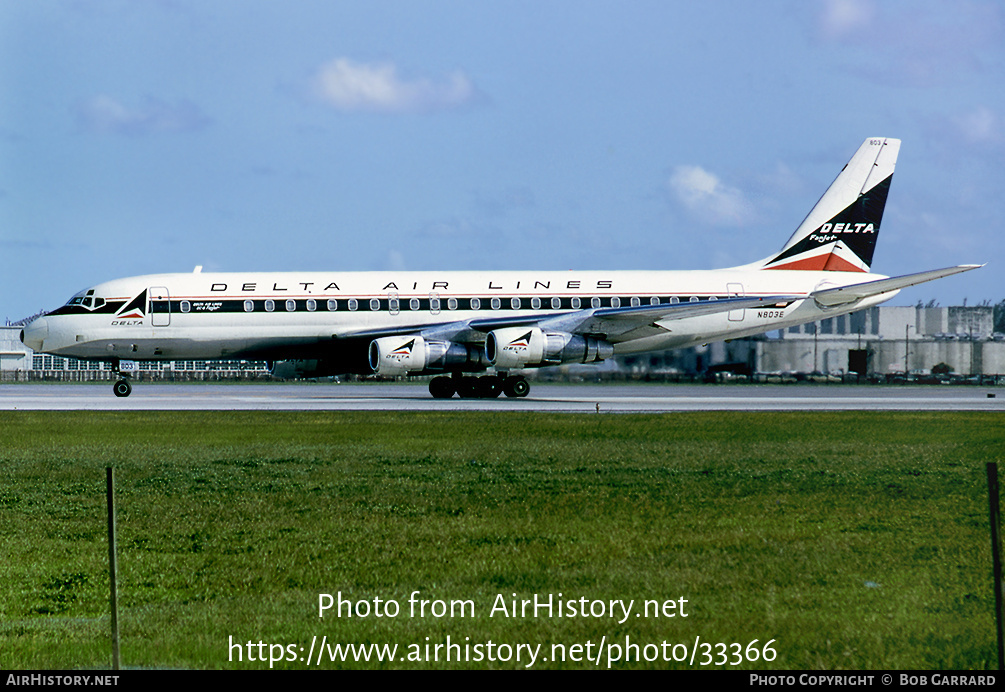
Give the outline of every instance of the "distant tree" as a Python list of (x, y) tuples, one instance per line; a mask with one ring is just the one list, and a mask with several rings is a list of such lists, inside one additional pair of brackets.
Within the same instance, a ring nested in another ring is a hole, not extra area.
[(947, 375), (953, 371), (953, 368), (944, 362), (941, 362), (936, 365), (932, 367), (931, 372), (935, 375)]
[(996, 332), (1005, 332), (1005, 300), (1003, 300), (994, 306), (993, 313), (993, 320), (994, 326), (993, 330)]

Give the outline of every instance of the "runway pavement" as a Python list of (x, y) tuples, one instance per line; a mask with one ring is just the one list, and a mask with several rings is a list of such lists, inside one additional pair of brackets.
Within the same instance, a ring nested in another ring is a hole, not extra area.
[(407, 384), (362, 383), (358, 384), (305, 383), (152, 384), (134, 383), (132, 396), (124, 399), (113, 396), (111, 383), (87, 384), (0, 384), (0, 410), (99, 410), (103, 411), (158, 410), (282, 410), (297, 411), (352, 410), (438, 411), (529, 411), (602, 413), (623, 412), (740, 411), (1005, 411), (1005, 387), (918, 385), (914, 386), (826, 385), (801, 384), (779, 385), (563, 384), (533, 384), (529, 398), (463, 399), (436, 400), (430, 396), (425, 383)]

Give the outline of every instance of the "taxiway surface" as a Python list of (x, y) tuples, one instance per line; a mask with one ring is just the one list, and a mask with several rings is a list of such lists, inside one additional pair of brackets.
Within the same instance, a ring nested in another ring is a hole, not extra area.
[(101, 410), (105, 411), (154, 410), (287, 410), (292, 411), (353, 410), (436, 411), (627, 412), (841, 410), (880, 411), (1005, 411), (1005, 388), (970, 386), (773, 385), (533, 384), (529, 398), (461, 399), (436, 400), (430, 397), (425, 383), (407, 384), (360, 383), (356, 384), (302, 383), (230, 384), (150, 384), (135, 383), (131, 397), (116, 398), (109, 383), (91, 384), (0, 384), (0, 410)]

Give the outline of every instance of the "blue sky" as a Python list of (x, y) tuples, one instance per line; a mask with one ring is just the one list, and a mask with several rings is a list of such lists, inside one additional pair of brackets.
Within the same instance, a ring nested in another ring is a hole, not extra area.
[(172, 0), (0, 1), (0, 253), (0, 315), (15, 319), (58, 306), (80, 288), (117, 277), (205, 267), (206, 271), (434, 269), (699, 269), (751, 262), (778, 250), (866, 136), (896, 137), (904, 140), (872, 269), (892, 275), (961, 263), (990, 262), (984, 269), (904, 291), (894, 305), (938, 299), (943, 305), (1005, 299), (1001, 265), (1005, 239), (1005, 8), (997, 1), (780, 0), (772, 2), (539, 2)]

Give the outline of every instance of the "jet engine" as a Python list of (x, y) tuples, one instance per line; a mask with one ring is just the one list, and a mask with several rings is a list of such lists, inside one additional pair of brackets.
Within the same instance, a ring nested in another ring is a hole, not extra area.
[(590, 363), (599, 362), (613, 355), (613, 345), (601, 339), (562, 332), (546, 332), (536, 327), (512, 327), (492, 331), (488, 334), (486, 342), (486, 352), (489, 362), (498, 369), (504, 370), (572, 363)]
[(374, 372), (380, 375), (395, 376), (428, 371), (440, 371), (453, 370), (470, 372), (484, 370), (486, 366), (483, 349), (479, 346), (452, 342), (427, 340), (420, 336), (393, 336), (372, 340), (369, 349), (369, 363)]

